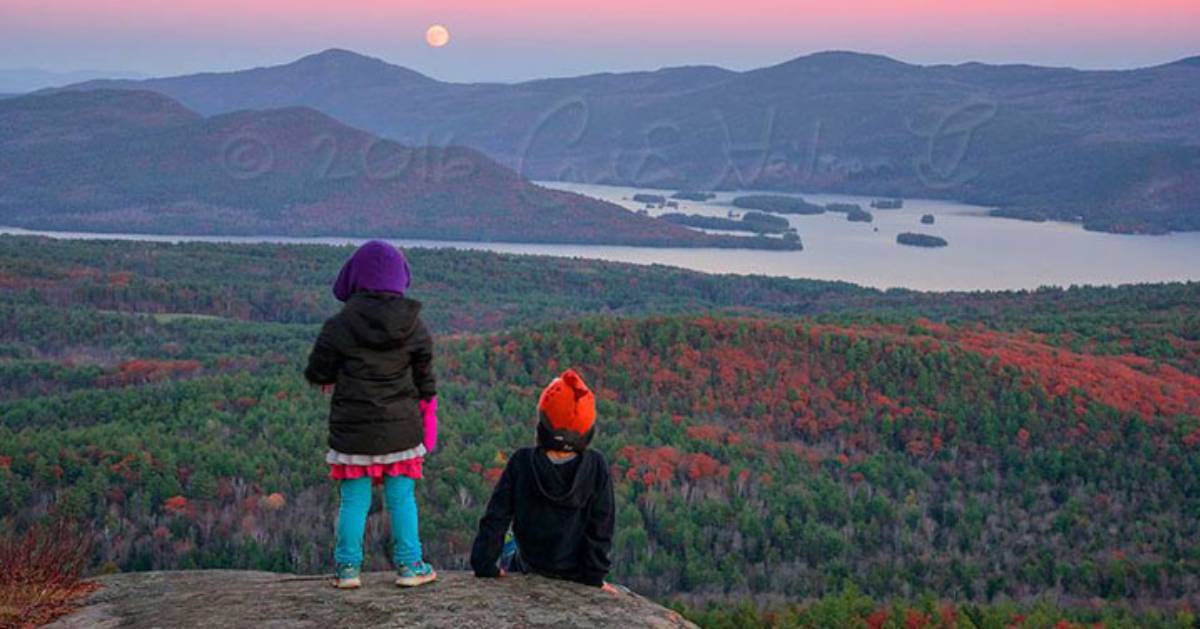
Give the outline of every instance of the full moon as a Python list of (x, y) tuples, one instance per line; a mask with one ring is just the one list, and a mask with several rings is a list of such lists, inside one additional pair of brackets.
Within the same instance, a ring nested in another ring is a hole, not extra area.
[(425, 39), (429, 46), (436, 48), (442, 47), (448, 44), (450, 39), (450, 34), (447, 28), (441, 25), (433, 25), (428, 28), (425, 35)]

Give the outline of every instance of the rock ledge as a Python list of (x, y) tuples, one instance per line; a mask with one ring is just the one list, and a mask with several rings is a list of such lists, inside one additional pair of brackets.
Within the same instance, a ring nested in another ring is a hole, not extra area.
[(440, 571), (438, 582), (411, 590), (394, 587), (391, 573), (364, 574), (364, 588), (354, 591), (339, 591), (330, 587), (328, 578), (245, 571), (210, 570), (116, 574), (98, 578), (102, 588), (88, 598), (80, 610), (50, 625), (59, 629), (89, 628), (216, 627), (454, 627), (460, 629), (472, 627), (695, 627), (675, 613), (635, 594), (612, 595), (595, 588), (533, 576), (511, 576), (500, 579), (478, 579), (462, 571)]

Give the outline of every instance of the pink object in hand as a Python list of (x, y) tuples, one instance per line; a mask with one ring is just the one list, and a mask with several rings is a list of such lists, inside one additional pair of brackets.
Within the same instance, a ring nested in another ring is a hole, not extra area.
[(423, 445), (429, 454), (435, 449), (437, 442), (437, 418), (436, 414), (437, 406), (437, 399), (436, 396), (427, 401), (423, 400), (419, 400), (419, 408), (423, 415), (424, 431)]

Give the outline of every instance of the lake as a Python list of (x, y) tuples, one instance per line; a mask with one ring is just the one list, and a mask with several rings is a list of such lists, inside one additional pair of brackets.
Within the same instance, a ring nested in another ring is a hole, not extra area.
[[(874, 223), (850, 223), (842, 213), (786, 217), (801, 236), (805, 250), (797, 252), (667, 250), (651, 260), (711, 272), (753, 273), (845, 281), (878, 288), (903, 287), (927, 290), (1028, 289), (1052, 285), (1090, 284), (1095, 285), (1169, 281), (1200, 280), (1200, 231), (1159, 236), (1131, 236), (1085, 231), (1079, 224), (1055, 222), (1035, 223), (987, 216), (988, 208), (950, 201), (906, 199), (902, 210), (875, 210), (868, 206), (875, 197), (832, 194), (793, 195), (821, 205), (837, 202), (859, 204), (874, 215)], [(538, 182), (542, 185), (607, 200), (635, 210), (645, 205), (628, 200), (639, 191), (669, 195), (675, 191), (555, 182)], [(756, 191), (720, 192), (708, 203), (680, 201), (680, 209), (648, 210), (652, 216), (671, 211), (724, 217), (730, 210), (745, 212), (731, 205), (732, 198)], [(945, 237), (950, 246), (936, 250), (895, 244), (897, 234), (909, 231)], [(933, 226), (920, 224), (920, 217), (932, 213), (937, 221)]]
[[(712, 273), (755, 274), (844, 281), (877, 288), (901, 287), (933, 291), (956, 290), (1029, 289), (1041, 286), (1094, 285), (1191, 280), (1200, 280), (1200, 232), (1153, 236), (1134, 236), (1089, 232), (1074, 223), (1035, 223), (989, 217), (986, 208), (948, 201), (907, 199), (902, 210), (872, 210), (874, 223), (849, 223), (841, 213), (786, 217), (802, 237), (804, 251), (663, 248), (593, 245), (559, 245), (413, 240), (391, 240), (400, 246), (452, 248), (597, 259), (640, 264), (663, 264)], [(365, 239), (256, 236), (177, 236), (34, 231), (0, 227), (0, 233), (37, 235), (73, 239), (112, 239), (157, 241), (256, 242), (325, 244), (358, 244)], [(637, 191), (670, 195), (673, 191), (558, 182), (538, 182), (546, 187), (567, 190), (617, 203), (634, 211), (644, 206), (629, 200)], [(732, 198), (749, 192), (723, 192), (710, 202), (680, 202), (680, 208), (665, 210), (716, 216), (726, 216)], [(949, 247), (929, 249), (896, 245), (896, 235), (907, 230), (944, 237)], [(858, 203), (867, 209), (872, 198), (833, 194), (804, 194), (802, 198), (821, 204), (835, 202)], [(920, 225), (920, 216), (928, 213), (936, 216), (935, 225)], [(649, 210), (653, 216), (664, 210)]]

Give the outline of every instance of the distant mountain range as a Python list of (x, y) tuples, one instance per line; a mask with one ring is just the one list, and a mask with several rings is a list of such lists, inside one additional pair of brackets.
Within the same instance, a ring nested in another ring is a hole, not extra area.
[(0, 68), (0, 93), (9, 94), (19, 94), (47, 88), (60, 86), (97, 79), (138, 79), (147, 78), (146, 75), (132, 72), (88, 71), (57, 72), (34, 68)]
[(845, 52), (820, 53), (744, 73), (706, 66), (532, 81), (518, 84), (441, 82), (408, 69), (343, 50), (330, 50), (281, 66), (137, 81), (92, 81), (71, 88), (142, 88), (165, 94), (206, 115), (251, 108), (307, 106), (346, 123), (407, 144), (470, 145), (529, 178), (691, 189), (749, 188), (951, 198), (1000, 207), (1008, 216), (1081, 220), (1088, 228), (1125, 233), (1200, 229), (1200, 56), (1140, 70), (1088, 71), (1020, 65), (912, 65), (884, 57)]
[(148, 233), (361, 236), (463, 240), (689, 246), (796, 248), (780, 240), (709, 235), (631, 212), (618, 206), (572, 193), (541, 188), (473, 149), (457, 146), (409, 147), (354, 129), (310, 108), (295, 107), (204, 116), (161, 94), (145, 91), (99, 89), (21, 96), (0, 101), (0, 224), (32, 228)]

